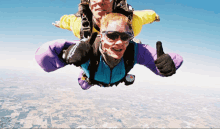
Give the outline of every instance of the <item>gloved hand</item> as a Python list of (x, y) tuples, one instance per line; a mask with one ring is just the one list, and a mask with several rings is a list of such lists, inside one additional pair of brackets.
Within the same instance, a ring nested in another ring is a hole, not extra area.
[(50, 41), (48, 42), (43, 44), (42, 46), (38, 48), (35, 54), (35, 57), (36, 61), (41, 68), (45, 71), (47, 72), (51, 72), (56, 70), (67, 65), (65, 61), (62, 59), (62, 55), (59, 54), (61, 54), (63, 49), (66, 49), (73, 44), (76, 44), (77, 41), (69, 41), (58, 39), (60, 40), (56, 40)]
[(163, 50), (162, 44), (159, 40), (156, 45), (157, 53), (157, 59), (155, 60), (155, 64), (158, 69), (159, 70), (161, 75), (163, 75), (167, 77), (172, 75), (176, 73), (176, 69), (175, 65), (173, 61), (169, 55), (164, 53)]
[(85, 41), (81, 41), (80, 43), (75, 45), (71, 45), (67, 50), (63, 50), (63, 58), (66, 62), (68, 64), (74, 64), (75, 66), (79, 66), (87, 61), (90, 57), (91, 54), (92, 56), (92, 45), (94, 42), (97, 36), (97, 32), (93, 33), (92, 34), (92, 35), (89, 40)]

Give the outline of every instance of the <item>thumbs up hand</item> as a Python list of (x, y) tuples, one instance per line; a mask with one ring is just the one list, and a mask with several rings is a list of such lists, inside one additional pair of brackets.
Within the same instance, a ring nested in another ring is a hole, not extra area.
[(159, 40), (156, 45), (157, 55), (157, 59), (155, 60), (155, 64), (158, 69), (159, 70), (161, 75), (163, 75), (167, 77), (172, 75), (176, 73), (176, 69), (175, 65), (173, 61), (169, 55), (164, 53), (163, 49), (162, 44)]

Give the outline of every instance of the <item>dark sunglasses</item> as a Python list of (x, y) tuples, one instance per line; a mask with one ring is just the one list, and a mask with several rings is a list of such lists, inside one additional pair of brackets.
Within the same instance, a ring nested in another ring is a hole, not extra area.
[(102, 34), (105, 34), (109, 39), (114, 40), (118, 39), (120, 35), (121, 40), (123, 41), (127, 41), (133, 38), (133, 34), (130, 32), (125, 32), (111, 31), (102, 31)]

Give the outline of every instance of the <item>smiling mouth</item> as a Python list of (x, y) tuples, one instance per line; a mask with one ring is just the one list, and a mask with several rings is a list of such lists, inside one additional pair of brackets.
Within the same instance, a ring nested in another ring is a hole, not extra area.
[(105, 9), (97, 9), (94, 11), (108, 11)]
[(114, 51), (121, 52), (123, 50), (121, 49), (117, 49), (113, 48)]

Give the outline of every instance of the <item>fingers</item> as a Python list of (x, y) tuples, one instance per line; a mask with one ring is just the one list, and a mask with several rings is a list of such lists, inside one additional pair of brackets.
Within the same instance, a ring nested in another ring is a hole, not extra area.
[(158, 15), (155, 17), (155, 21), (158, 22), (160, 21), (160, 17)]
[(170, 61), (165, 60), (160, 63), (159, 64), (155, 64), (159, 71), (163, 73), (167, 73), (171, 71), (171, 70), (175, 68), (175, 67), (174, 63)]
[(52, 23), (52, 25), (57, 26), (57, 24), (56, 23)]
[(92, 33), (89, 43), (91, 45), (94, 43), (98, 33), (96, 32), (94, 33)]
[(159, 64), (163, 62), (164, 61), (168, 62), (167, 61), (169, 57), (170, 59), (169, 55), (165, 54), (164, 54), (158, 58), (154, 61), (156, 63), (154, 64)]
[(167, 77), (172, 75), (176, 73), (176, 68), (174, 63), (170, 64), (166, 64), (163, 68), (157, 70), (161, 71), (160, 72), (160, 74)]
[(161, 41), (157, 41), (156, 46), (157, 54), (157, 58), (158, 58), (164, 54), (164, 53)]
[(60, 28), (60, 26), (54, 23), (51, 24), (54, 25), (56, 27)]
[(158, 69), (162, 69), (163, 67), (167, 62), (166, 60), (162, 60), (162, 62), (160, 62), (157, 60), (156, 59), (155, 64)]
[(158, 69), (160, 72), (160, 74), (167, 77), (172, 75), (176, 73), (176, 68), (174, 63), (173, 62), (173, 61), (169, 55), (164, 53), (163, 49), (162, 44), (159, 40), (156, 44), (157, 58), (155, 61), (155, 64)]
[(55, 21), (55, 24), (59, 25), (60, 23), (60, 21)]
[(169, 65), (169, 64), (164, 65), (166, 66), (161, 66), (163, 67), (159, 69), (158, 67), (158, 70), (162, 73), (169, 73), (173, 70), (172, 69)]
[(176, 73), (176, 70), (174, 69), (173, 68), (170, 72), (166, 73), (164, 73), (160, 72), (160, 74), (166, 77), (171, 76)]
[(59, 28), (60, 28), (60, 21), (54, 21), (56, 22), (51, 24), (55, 26)]

